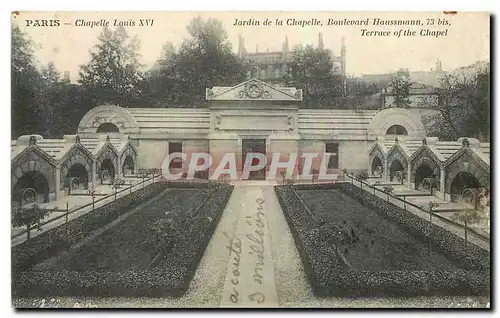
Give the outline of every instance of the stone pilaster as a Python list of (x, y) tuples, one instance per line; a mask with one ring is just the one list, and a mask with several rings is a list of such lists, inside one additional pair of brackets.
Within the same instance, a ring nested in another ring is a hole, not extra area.
[(96, 160), (93, 160), (92, 163), (92, 189), (95, 189), (96, 177)]
[(57, 200), (61, 198), (61, 169), (59, 165), (56, 166), (55, 175), (55, 200)]
[(387, 158), (384, 158), (384, 178), (386, 182), (389, 182), (390, 180), (390, 173), (388, 169), (388, 162)]
[(122, 159), (120, 155), (117, 158), (117, 166), (118, 174), (117, 172), (118, 178), (118, 179), (122, 179), (123, 175), (122, 166)]
[(441, 195), (444, 199), (445, 193), (445, 169), (446, 168), (442, 167), (440, 169), (440, 186), (439, 190), (441, 193)]
[(407, 170), (407, 182), (409, 187), (411, 188), (411, 172), (412, 168), (411, 163), (408, 163)]

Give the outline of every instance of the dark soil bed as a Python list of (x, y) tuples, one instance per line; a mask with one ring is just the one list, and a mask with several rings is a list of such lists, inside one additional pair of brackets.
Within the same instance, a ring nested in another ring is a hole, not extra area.
[(321, 215), (322, 218), (340, 223), (357, 237), (359, 241), (354, 245), (349, 247), (345, 257), (353, 269), (368, 270), (453, 270), (462, 267), (458, 263), (436, 252), (429, 246), (429, 242), (422, 241), (410, 235), (392, 220), (382, 217), (372, 209), (368, 208), (338, 189), (329, 190), (298, 190), (297, 192), (302, 198), (309, 209), (315, 214)]
[(318, 296), (341, 296), (345, 297), (370, 296), (380, 297), (395, 296), (404, 297), (444, 295), (488, 295), (490, 291), (490, 272), (488, 252), (471, 244), (465, 245), (463, 239), (413, 214), (387, 202), (348, 183), (319, 185), (276, 186), (275, 190), (282, 209), (293, 236), (307, 276), (313, 291)]
[[(166, 184), (169, 188), (127, 218), (84, 244), (74, 252), (63, 255), (53, 263), (39, 269), (14, 272), (12, 281), (13, 297), (83, 296), (142, 297), (182, 296), (187, 290), (208, 243), (217, 225), (234, 187), (227, 185), (208, 184), (202, 185), (178, 184)], [(165, 211), (174, 211), (178, 222), (167, 249), (151, 236), (150, 229), (152, 222), (165, 218)], [(84, 228), (87, 223), (80, 221)]]
[(85, 271), (90, 270), (105, 270), (118, 271), (132, 269), (143, 269), (151, 262), (158, 252), (158, 247), (154, 245), (154, 235), (149, 229), (151, 222), (165, 217), (165, 212), (175, 210), (187, 213), (199, 205), (206, 196), (202, 196), (209, 190), (189, 189), (169, 189), (162, 195), (160, 199), (144, 207), (120, 223), (106, 231), (69, 258), (65, 258), (57, 262), (52, 269), (57, 270)]

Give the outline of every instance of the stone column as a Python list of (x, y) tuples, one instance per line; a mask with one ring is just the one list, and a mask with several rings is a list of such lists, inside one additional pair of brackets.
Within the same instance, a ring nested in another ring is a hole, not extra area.
[(387, 158), (384, 158), (384, 178), (386, 182), (389, 182), (390, 178), (390, 174), (388, 170), (388, 163)]
[(441, 193), (442, 198), (446, 197), (445, 196), (445, 168), (443, 167), (441, 167), (440, 172), (440, 188), (439, 190)]
[(409, 187), (411, 188), (411, 172), (412, 166), (411, 168), (411, 163), (408, 162), (407, 169), (407, 182)]
[(117, 159), (117, 167), (118, 171), (117, 176), (118, 174), (118, 179), (122, 179), (122, 163), (121, 156), (118, 156)]
[(242, 150), (243, 152), (242, 143), (243, 145), (243, 140), (241, 136), (237, 139), (236, 159), (237, 173), (238, 179), (241, 179), (241, 176), (243, 168), (244, 163), (243, 160), (244, 160)]
[(96, 160), (93, 160), (92, 163), (92, 189), (95, 189), (96, 177)]
[(61, 181), (61, 169), (59, 165), (56, 166), (55, 179), (55, 200), (59, 200), (61, 197), (61, 191), (60, 187)]

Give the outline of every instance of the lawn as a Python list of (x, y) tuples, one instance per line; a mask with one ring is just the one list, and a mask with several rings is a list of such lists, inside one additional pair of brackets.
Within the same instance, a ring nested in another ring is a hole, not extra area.
[(490, 290), (490, 279), (489, 252), (471, 244), (466, 245), (464, 239), (455, 235), (436, 225), (358, 188), (349, 183), (324, 185), (294, 185), (276, 186), (275, 191), (297, 247), (307, 277), (311, 285), (314, 294), (321, 297), (327, 296), (348, 297), (370, 296), (379, 297), (395, 296), (404, 297), (446, 295), (488, 295)]
[(187, 213), (200, 205), (205, 197), (207, 189), (168, 189), (160, 198), (149, 205), (143, 207), (120, 223), (106, 231), (83, 248), (74, 253), (70, 257), (59, 260), (53, 265), (52, 270), (69, 270), (73, 271), (102, 270), (118, 271), (130, 269), (143, 269), (151, 262), (158, 252), (158, 248), (155, 244), (154, 235), (150, 230), (150, 224), (154, 221), (165, 217), (165, 211), (178, 211), (182, 213)]
[[(25, 249), (23, 255), (19, 259), (25, 262), (35, 259), (40, 259), (41, 263), (27, 270), (18, 270), (13, 272), (13, 297), (38, 297), (61, 296), (147, 297), (182, 296), (188, 288), (207, 245), (218, 223), (227, 202), (232, 192), (233, 187), (228, 185), (210, 184), (166, 183), (157, 186), (161, 191), (150, 192), (153, 196), (135, 196), (131, 199), (123, 198), (120, 204), (106, 206), (98, 212), (111, 213), (119, 206), (112, 221), (104, 214), (95, 213), (72, 223), (72, 236), (78, 239), (69, 251), (62, 251), (54, 255), (60, 248), (51, 248), (51, 252), (43, 256), (38, 252), (40, 246), (54, 244), (50, 234), (40, 238), (35, 250)], [(107, 220), (98, 228), (94, 228), (98, 220)], [(170, 220), (166, 216), (166, 211), (176, 216)], [(31, 255), (32, 251), (37, 253), (34, 259)], [(55, 234), (62, 231), (54, 230)], [(80, 228), (86, 231), (76, 231)]]
[(356, 243), (346, 248), (345, 256), (352, 269), (367, 270), (450, 270), (461, 268), (460, 264), (442, 255), (429, 247), (429, 243), (412, 236), (392, 220), (383, 217), (372, 209), (368, 208), (338, 189), (331, 189), (327, 190), (298, 190), (297, 192), (311, 211), (330, 222), (335, 222), (359, 239)]

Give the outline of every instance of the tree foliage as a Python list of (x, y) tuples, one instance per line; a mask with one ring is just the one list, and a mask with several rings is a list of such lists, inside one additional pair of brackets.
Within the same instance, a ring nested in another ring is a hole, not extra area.
[(443, 140), (456, 140), (460, 137), (473, 137), (483, 141), (490, 141), (490, 72), (489, 64), (486, 68), (473, 72), (458, 72), (445, 75), (440, 82), (440, 86), (437, 91), (439, 102), (437, 105), (433, 105), (433, 108), (438, 114), (423, 118), (428, 128), (428, 134), (432, 136), (436, 136)]
[(348, 77), (345, 79), (346, 83), (346, 89), (345, 94), (340, 100), (337, 107), (344, 109), (352, 109), (356, 110), (367, 109), (376, 110), (382, 108), (382, 99), (381, 90), (380, 86), (374, 83), (370, 84), (364, 82), (357, 78)]
[(13, 137), (17, 137), (24, 134), (33, 133), (40, 133), (39, 116), (39, 109), (36, 102), (37, 86), (39, 82), (39, 74), (35, 63), (33, 41), (25, 34), (21, 30), (17, 25), (13, 24), (12, 31), (11, 56), (11, 111), (12, 119), (11, 132)]
[(19, 209), (13, 211), (12, 220), (12, 227), (14, 228), (18, 227), (25, 226), (27, 230), (27, 239), (29, 240), (32, 227), (36, 224), (40, 230), (40, 222), (46, 217), (50, 214), (50, 210), (43, 208), (36, 203), (32, 203), (29, 207), (22, 207)]
[(201, 107), (205, 105), (205, 89), (214, 86), (224, 86), (235, 85), (244, 80), (245, 71), (242, 63), (232, 51), (232, 46), (220, 21), (212, 18), (207, 20), (197, 17), (192, 20), (187, 28), (190, 38), (184, 41), (177, 52), (167, 43), (163, 54), (169, 57), (163, 61), (163, 66), (159, 73), (149, 79), (149, 94), (156, 104), (162, 107)]
[(394, 103), (389, 107), (409, 108), (411, 103), (409, 97), (411, 84), (411, 80), (410, 75), (408, 70), (400, 70), (393, 76), (391, 85), (392, 87), (392, 92), (394, 95)]
[(129, 38), (124, 27), (118, 27), (113, 31), (105, 26), (98, 39), (99, 43), (95, 45), (94, 50), (90, 52), (91, 58), (87, 64), (81, 66), (79, 83), (85, 88), (92, 97), (95, 105), (105, 103), (117, 104), (124, 107), (137, 105), (140, 101), (143, 90), (143, 76), (140, 71), (141, 66), (138, 51), (140, 44), (136, 36)]
[(330, 108), (334, 104), (333, 100), (343, 95), (343, 84), (342, 77), (334, 75), (332, 71), (332, 65), (331, 51), (322, 49), (315, 48), (311, 45), (304, 46), (300, 45), (294, 48), (293, 53), (293, 67), (286, 85), (303, 89), (303, 102), (302, 107), (307, 108)]

